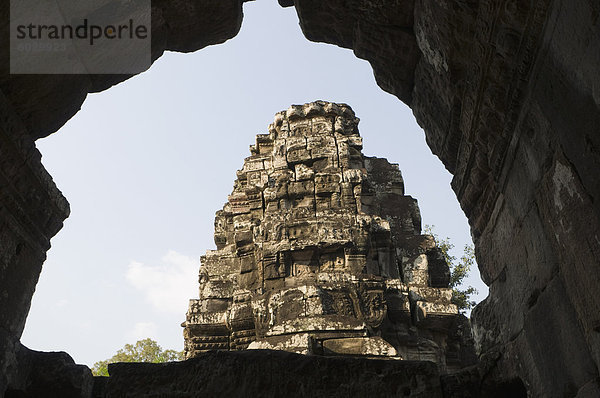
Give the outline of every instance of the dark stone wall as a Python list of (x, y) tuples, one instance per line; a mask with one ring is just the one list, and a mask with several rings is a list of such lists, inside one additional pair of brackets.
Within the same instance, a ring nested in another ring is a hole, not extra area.
[[(473, 312), (475, 337), (481, 352), (481, 373), (486, 391), (527, 392), (532, 396), (599, 396), (598, 369), (600, 362), (600, 299), (598, 293), (600, 278), (600, 177), (600, 97), (598, 86), (600, 58), (600, 3), (587, 0), (328, 0), (279, 0), (282, 5), (295, 5), (306, 38), (354, 49), (356, 55), (371, 62), (378, 84), (411, 106), (433, 152), (439, 157), (454, 176), (452, 186), (471, 225), (481, 275), (490, 288), (490, 296)], [(104, 90), (128, 76), (20, 76), (7, 74), (8, 43), (3, 40), (0, 82), (0, 183), (0, 305), (0, 391), (5, 389), (15, 371), (15, 352), (48, 243), (68, 213), (68, 206), (40, 165), (32, 140), (54, 132), (77, 111), (88, 92)], [(189, 52), (236, 35), (241, 23), (241, 0), (179, 1), (154, 1), (153, 6), (153, 60), (166, 49)], [(8, 2), (0, 6), (4, 30), (8, 21)]]
[[(24, 124), (28, 135), (35, 139), (44, 137), (56, 131), (79, 110), (88, 93), (103, 91), (131, 77), (130, 75), (11, 75), (9, 65), (9, 23), (10, 1), (0, 4), (0, 28), (3, 34), (0, 38), (0, 88)], [(151, 13), (152, 27), (152, 61), (156, 60), (167, 50), (182, 52), (192, 52), (210, 45), (222, 43), (236, 35), (241, 27), (242, 19), (242, 5), (245, 0), (153, 0)]]
[(26, 130), (4, 95), (0, 93), (0, 393), (4, 391), (5, 387), (18, 370), (16, 354), (30, 304), (47, 251), (50, 247), (50, 240), (62, 227), (62, 222), (69, 214), (69, 205), (41, 164), (41, 154), (37, 151), (33, 142), (26, 134)]
[(371, 62), (379, 85), (411, 106), (419, 124), (424, 128), (429, 146), (454, 176), (452, 186), (471, 225), (481, 275), (490, 288), (490, 296), (473, 311), (474, 330), (486, 375), (484, 383), (509, 386), (522, 385), (534, 396), (570, 396), (599, 393), (598, 380), (600, 317), (598, 293), (600, 278), (599, 200), (600, 192), (600, 121), (598, 83), (600, 60), (599, 4), (587, 1), (545, 0), (453, 0), (377, 1), (321, 2), (314, 0), (294, 0), (306, 38), (354, 49), (356, 55)]
[(473, 314), (483, 352), (497, 350), (502, 353), (497, 372), (521, 377), (531, 391), (548, 396), (600, 396), (598, 382), (600, 315), (598, 293), (600, 282), (599, 198), (600, 134), (598, 83), (598, 68), (600, 64), (600, 28), (597, 22), (600, 5), (586, 2), (556, 2), (548, 8), (545, 30), (525, 90), (526, 95), (520, 107), (519, 120), (514, 130), (505, 165), (502, 196), (497, 200), (494, 217), (482, 231), (477, 243), (486, 281), (490, 286), (490, 296)]
[[(9, 75), (9, 51), (8, 32), (10, 1), (0, 4), (0, 18), (3, 34), (0, 38), (0, 119), (0, 395), (17, 380), (21, 378), (17, 354), (20, 346), (19, 342), (37, 282), (51, 239), (62, 227), (62, 223), (69, 214), (69, 205), (41, 164), (41, 156), (35, 147), (34, 140), (54, 132), (79, 110), (88, 92), (101, 91), (130, 77), (123, 75)], [(221, 43), (237, 34), (241, 26), (243, 0), (157, 0), (152, 2), (152, 60), (157, 59), (165, 50), (194, 51), (211, 44)]]
[(19, 344), (16, 348), (15, 355), (18, 366), (18, 372), (13, 375), (9, 388), (4, 393), (4, 398), (24, 398), (28, 397), (61, 398), (76, 398), (91, 397), (94, 389), (94, 378), (90, 369), (84, 365), (76, 365), (71, 357), (63, 352), (42, 352), (31, 350)]
[(96, 388), (97, 397), (146, 397), (150, 396), (181, 397), (325, 397), (403, 397), (442, 398), (441, 382), (436, 365), (432, 363), (394, 360), (370, 360), (350, 358), (331, 358), (303, 355), (280, 351), (258, 350), (237, 351), (239, 352), (217, 351), (208, 352), (184, 362), (161, 364), (130, 364), (122, 363), (109, 365), (110, 376), (102, 388)]

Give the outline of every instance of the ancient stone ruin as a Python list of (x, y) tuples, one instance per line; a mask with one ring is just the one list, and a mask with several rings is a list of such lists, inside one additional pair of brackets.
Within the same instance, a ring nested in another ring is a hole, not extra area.
[(210, 250), (201, 258), (199, 299), (191, 299), (184, 327), (186, 357), (190, 358), (208, 350), (273, 349), (308, 354), (384, 357), (435, 362), (443, 369), (454, 369), (474, 358), (464, 354), (468, 345), (455, 334), (460, 320), (456, 306), (450, 302), (449, 268), (431, 236), (421, 234), (421, 220), (417, 201), (404, 193), (403, 179), (397, 164), (391, 164), (385, 159), (364, 156), (358, 129), (359, 120), (348, 105), (318, 101), (278, 112), (268, 134), (259, 135), (235, 182), (228, 201), (216, 215), (214, 236), (217, 250)]
[[(183, 390), (173, 380), (189, 380), (191, 387), (214, 392), (229, 388), (264, 396), (298, 396), (308, 391), (314, 396), (335, 396), (317, 391), (328, 387), (339, 396), (394, 396), (381, 380), (401, 396), (445, 396), (575, 397), (600, 396), (600, 266), (600, 177), (600, 100), (598, 94), (600, 55), (600, 4), (588, 0), (330, 1), (306, 0), (278, 0), (282, 6), (293, 6), (306, 39), (347, 48), (371, 64), (378, 85), (411, 107), (433, 153), (439, 157), (453, 177), (452, 186), (470, 224), (482, 279), (489, 287), (489, 297), (477, 306), (471, 317), (480, 361), (476, 371), (466, 370), (454, 379), (430, 377), (436, 383), (419, 390), (412, 388), (424, 379), (422, 368), (407, 372), (408, 361), (381, 361), (296, 355), (279, 351), (223, 351), (171, 366), (115, 367), (107, 387), (113, 396), (134, 396), (135, 387), (157, 394)], [(51, 240), (69, 214), (68, 204), (43, 167), (34, 140), (54, 133), (79, 110), (88, 93), (103, 91), (132, 76), (126, 75), (11, 75), (6, 56), (0, 76), (0, 309), (0, 393), (9, 396), (41, 396), (25, 393), (42, 384), (45, 392), (65, 390), (57, 377), (40, 380), (38, 375), (64, 361), (59, 357), (48, 367), (49, 355), (31, 353), (19, 343), (30, 303)], [(167, 51), (191, 52), (233, 38), (241, 28), (244, 0), (166, 1), (152, 1), (152, 61)], [(342, 391), (326, 382), (323, 375), (353, 383), (359, 389)], [(9, 27), (10, 1), (0, 5), (4, 26)], [(375, 362), (384, 362), (389, 372), (369, 373)], [(471, 394), (446, 393), (449, 387), (466, 386)], [(402, 384), (398, 380), (409, 373), (416, 376)], [(55, 371), (64, 377), (75, 374), (69, 370)], [(9, 39), (0, 44), (9, 55)], [(91, 396), (87, 394), (53, 394), (57, 396)], [(185, 366), (199, 366), (186, 374)], [(364, 378), (376, 374), (371, 385)], [(53, 391), (43, 381), (57, 384)], [(234, 376), (240, 383), (228, 383)]]

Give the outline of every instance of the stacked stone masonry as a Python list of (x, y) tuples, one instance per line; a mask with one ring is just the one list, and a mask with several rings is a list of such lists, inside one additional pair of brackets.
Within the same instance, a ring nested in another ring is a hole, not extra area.
[[(484, 282), (490, 286), (490, 295), (473, 312), (474, 335), (480, 360), (481, 385), (496, 391), (491, 396), (575, 397), (600, 396), (600, 307), (598, 258), (600, 251), (600, 100), (598, 94), (600, 55), (600, 3), (587, 0), (409, 0), (387, 1), (359, 0), (278, 0), (284, 6), (294, 6), (304, 35), (310, 40), (348, 48), (371, 64), (378, 85), (411, 107), (431, 149), (453, 176), (452, 186), (472, 228), (478, 264)], [(0, 395), (24, 377), (28, 370), (18, 361), (21, 335), (33, 293), (50, 241), (68, 214), (68, 205), (41, 165), (33, 140), (52, 134), (80, 109), (88, 93), (102, 91), (130, 77), (126, 75), (16, 75), (9, 72), (9, 39), (0, 42), (5, 55), (0, 63), (0, 223), (0, 307)], [(235, 37), (242, 23), (242, 0), (158, 0), (152, 2), (152, 61), (166, 50), (189, 52)], [(11, 1), (0, 4), (3, 25), (8, 32)], [(460, 384), (465, 380), (457, 376), (451, 382)]]
[(369, 356), (434, 361), (443, 369), (457, 369), (474, 357), (460, 354), (467, 342), (450, 333), (461, 319), (451, 297), (449, 268), (431, 236), (421, 234), (421, 220), (416, 199), (404, 194), (403, 178), (397, 164), (362, 155), (362, 139), (358, 132), (358, 119), (348, 105), (319, 101), (291, 108), (277, 114), (268, 134), (259, 135), (237, 176), (232, 194), (215, 219), (215, 242), (218, 250), (209, 251), (201, 258), (199, 299), (191, 299), (184, 327), (186, 357), (191, 358), (206, 350), (275, 349), (307, 354)]

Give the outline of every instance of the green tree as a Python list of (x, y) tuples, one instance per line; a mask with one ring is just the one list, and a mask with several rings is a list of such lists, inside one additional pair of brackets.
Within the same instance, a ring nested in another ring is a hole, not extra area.
[(121, 349), (119, 349), (115, 355), (109, 359), (103, 361), (99, 361), (94, 364), (92, 368), (92, 372), (94, 376), (108, 376), (108, 364), (118, 362), (136, 362), (159, 363), (181, 360), (184, 360), (184, 353), (169, 349), (163, 351), (156, 341), (148, 338), (146, 339), (137, 341), (135, 345), (127, 344)]
[(449, 287), (452, 288), (452, 303), (458, 306), (459, 311), (464, 312), (473, 308), (477, 303), (471, 299), (472, 295), (477, 294), (477, 290), (473, 286), (463, 287), (464, 280), (469, 274), (471, 270), (476, 264), (474, 249), (473, 245), (465, 245), (462, 256), (459, 260), (449, 252), (456, 246), (451, 243), (449, 238), (441, 239), (433, 231), (434, 226), (425, 225), (425, 233), (433, 236), (445, 259), (450, 269), (450, 280)]

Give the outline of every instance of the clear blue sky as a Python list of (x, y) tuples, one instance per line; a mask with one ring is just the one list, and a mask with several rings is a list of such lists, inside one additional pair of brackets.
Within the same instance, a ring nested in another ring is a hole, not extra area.
[[(257, 133), (266, 133), (275, 113), (290, 106), (320, 99), (350, 104), (361, 119), (359, 127), (366, 155), (382, 157), (399, 164), (405, 180), (406, 193), (419, 200), (424, 225), (435, 224), (438, 235), (450, 238), (458, 249), (471, 242), (468, 224), (450, 187), (451, 176), (425, 144), (424, 135), (407, 106), (377, 87), (369, 63), (356, 58), (350, 50), (307, 41), (301, 33), (294, 8), (281, 9), (274, 0), (261, 0), (245, 4), (243, 28), (237, 37), (221, 45), (209, 47), (192, 54), (165, 53), (150, 70), (107, 91), (89, 96), (79, 113), (57, 133), (37, 142), (47, 169), (70, 202), (72, 212), (62, 231), (54, 238), (34, 298), (22, 342), (33, 350), (66, 350), (79, 363), (91, 364), (111, 356), (124, 345), (145, 337), (155, 338), (164, 348), (183, 349), (182, 327), (189, 298), (197, 297), (197, 274), (200, 256), (208, 249), (213, 249), (213, 219), (231, 191), (236, 170), (240, 168)], [(468, 282), (479, 289), (481, 300), (488, 292), (475, 271)]]

